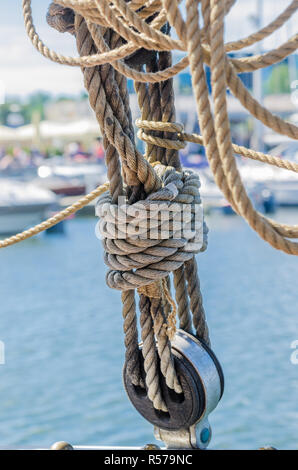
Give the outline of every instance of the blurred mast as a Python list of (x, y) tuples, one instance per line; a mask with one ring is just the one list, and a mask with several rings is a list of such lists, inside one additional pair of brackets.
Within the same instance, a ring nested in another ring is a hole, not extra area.
[[(296, 56), (296, 55), (297, 54), (293, 53), (288, 56), (288, 69), (290, 86), (291, 88), (291, 84), (297, 79)], [(289, 38), (292, 37), (292, 18), (291, 18), (286, 22), (287, 28), (287, 35)]]
[[(256, 150), (263, 152), (264, 150), (264, 127), (262, 123), (257, 119), (253, 119), (253, 133), (251, 139), (251, 147)], [(262, 106), (263, 102), (263, 95), (262, 72), (262, 68), (253, 72), (253, 96)], [(263, 0), (256, 0), (256, 13), (253, 18), (255, 25), (257, 31), (261, 29), (263, 24)], [(257, 55), (262, 53), (261, 41), (256, 43), (254, 53)]]
[(34, 130), (33, 144), (36, 149), (40, 149), (41, 145), (41, 135), (40, 128), (41, 116), (39, 111), (37, 110), (35, 110), (32, 115), (32, 123)]

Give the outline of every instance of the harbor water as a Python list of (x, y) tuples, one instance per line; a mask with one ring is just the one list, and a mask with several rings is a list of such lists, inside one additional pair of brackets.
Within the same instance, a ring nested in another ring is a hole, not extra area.
[[(109, 289), (105, 283), (106, 268), (103, 263), (101, 246), (95, 235), (96, 218), (76, 218), (66, 223), (65, 234), (42, 236), (0, 251), (0, 296), (1, 300), (0, 339), (5, 349), (5, 363), (0, 366), (0, 448), (44, 448), (59, 440), (85, 445), (142, 445), (154, 441), (152, 426), (140, 417), (126, 398), (121, 377), (124, 353), (120, 293)], [(222, 363), (225, 375), (225, 392), (222, 400), (210, 419), (213, 431), (211, 449), (256, 449), (265, 445), (272, 445), (280, 449), (298, 449), (298, 366), (293, 346), (298, 337), (298, 314), (297, 295), (298, 266), (297, 259), (274, 250), (264, 242), (238, 217), (215, 214), (207, 218), (210, 230), (208, 251), (198, 256), (200, 277), (213, 348)], [(297, 210), (279, 210), (276, 217), (284, 222), (297, 223)]]

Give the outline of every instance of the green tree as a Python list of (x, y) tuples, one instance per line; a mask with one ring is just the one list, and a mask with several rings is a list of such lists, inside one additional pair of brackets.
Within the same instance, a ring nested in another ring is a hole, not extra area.
[(267, 94), (275, 94), (290, 93), (290, 86), (289, 73), (287, 64), (281, 64), (274, 67), (271, 74), (269, 78), (265, 84), (265, 90)]
[(43, 118), (44, 120), (44, 110), (45, 104), (51, 100), (51, 96), (49, 93), (43, 92), (37, 92), (35, 93), (30, 95), (28, 101), (23, 105), (22, 110), (22, 114), (24, 118), (25, 123), (29, 123), (32, 121), (32, 117), (35, 112), (38, 112), (42, 120)]

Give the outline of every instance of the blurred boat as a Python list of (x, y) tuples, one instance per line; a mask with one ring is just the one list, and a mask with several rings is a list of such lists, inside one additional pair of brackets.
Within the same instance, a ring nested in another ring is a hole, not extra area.
[(66, 196), (80, 196), (88, 193), (106, 181), (106, 171), (103, 165), (99, 164), (85, 163), (81, 164), (79, 163), (70, 164), (47, 165), (43, 165), (38, 168), (38, 177), (33, 180), (34, 184), (52, 191), (57, 195)]
[[(227, 215), (235, 213), (231, 206), (215, 183), (209, 171), (209, 170), (199, 172), (201, 183), (200, 193), (201, 195), (205, 211), (210, 212), (215, 210), (219, 210)], [(262, 213), (272, 213), (276, 210), (275, 197), (272, 191), (268, 189), (266, 185), (259, 183), (249, 182), (246, 186), (248, 194), (252, 201), (255, 208)]]
[(32, 184), (6, 179), (0, 179), (0, 235), (6, 235), (20, 232), (40, 222), (46, 218), (49, 210), (56, 204), (57, 197), (50, 191), (37, 187)]
[(298, 206), (298, 174), (290, 171), (280, 169), (275, 167), (255, 164), (247, 164), (249, 165), (244, 165), (239, 168), (242, 177), (245, 184), (250, 184), (253, 182), (266, 185), (269, 190), (274, 193), (277, 206)]
[(67, 142), (74, 140), (81, 140), (87, 137), (89, 138), (97, 138), (100, 133), (98, 124), (95, 118), (86, 118), (75, 121), (71, 121), (66, 123), (62, 122), (48, 121), (45, 120), (40, 122), (40, 116), (37, 116), (37, 120), (35, 122), (15, 128), (11, 128), (6, 126), (0, 126), (0, 144), (7, 145), (18, 143), (19, 144), (31, 144), (35, 143), (39, 140), (48, 143), (58, 139)]
[[(248, 162), (243, 161), (237, 166), (246, 188), (259, 188), (266, 204), (270, 206), (270, 194), (274, 195), (276, 206), (298, 206), (298, 173), (284, 169), (269, 165), (263, 165), (252, 161)], [(281, 159), (286, 159), (294, 163), (298, 163), (298, 141), (285, 141), (274, 147), (268, 154)]]
[(223, 195), (219, 189), (213, 181), (204, 174), (200, 172), (200, 178), (201, 184), (200, 193), (204, 207), (204, 210), (207, 212), (217, 209), (224, 210), (224, 207), (228, 204)]

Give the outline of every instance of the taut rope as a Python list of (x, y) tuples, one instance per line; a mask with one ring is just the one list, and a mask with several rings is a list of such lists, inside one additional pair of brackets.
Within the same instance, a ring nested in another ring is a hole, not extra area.
[[(171, 339), (175, 330), (175, 309), (170, 291), (170, 272), (173, 276), (180, 327), (191, 332), (193, 322), (197, 335), (206, 343), (210, 341), (203, 306), (195, 254), (205, 249), (207, 229), (203, 224), (195, 233), (201, 233), (202, 243), (196, 243), (196, 239), (178, 236), (175, 231), (174, 216), (168, 237), (129, 237), (129, 227), (123, 221), (123, 210), (117, 203), (119, 195), (124, 197), (130, 211), (136, 208), (141, 201), (145, 208), (152, 201), (178, 205), (187, 204), (193, 221), (194, 207), (199, 201), (199, 180), (194, 174), (181, 169), (178, 152), (189, 141), (203, 144), (216, 183), (233, 208), (271, 246), (292, 255), (298, 255), (298, 244), (289, 239), (298, 239), (298, 225), (290, 226), (272, 221), (255, 210), (246, 192), (235, 161), (235, 152), (256, 160), (297, 172), (297, 164), (232, 144), (227, 107), (226, 88), (230, 91), (253, 116), (275, 131), (298, 140), (298, 127), (276, 116), (254, 99), (238, 77), (239, 72), (252, 71), (277, 63), (297, 49), (298, 35), (265, 54), (237, 59), (228, 57), (227, 52), (244, 48), (267, 37), (283, 25), (298, 9), (298, 0), (294, 0), (273, 22), (255, 33), (236, 42), (224, 43), (224, 20), (236, 0), (185, 0), (186, 16), (182, 14), (180, 0), (62, 0), (49, 6), (48, 23), (61, 32), (68, 32), (75, 35), (79, 57), (66, 57), (48, 48), (39, 37), (34, 27), (30, 0), (22, 0), (26, 30), (34, 46), (42, 55), (57, 63), (81, 67), (90, 102), (99, 123), (104, 140), (110, 192), (100, 196), (98, 207), (104, 230), (105, 261), (111, 270), (106, 274), (109, 287), (122, 290), (127, 369), (133, 384), (144, 387), (155, 408), (163, 411), (167, 410), (159, 384), (159, 374), (163, 374), (167, 385), (177, 393), (182, 392), (171, 351)], [(182, 126), (176, 123), (172, 77), (188, 66), (190, 67), (199, 123), (202, 136), (184, 133)], [(137, 151), (135, 144), (125, 77), (134, 78), (142, 118), (137, 121), (138, 135), (146, 144), (145, 156)], [(145, 376), (142, 372), (139, 353), (135, 293), (136, 287), (140, 296), (139, 305)], [(209, 65), (211, 70), (214, 115), (211, 111), (204, 65)], [(161, 229), (160, 220), (145, 211), (145, 215), (137, 220), (142, 228), (150, 220), (156, 224), (157, 230)], [(185, 55), (177, 64), (172, 65), (171, 50), (183, 51)], [(6, 246), (22, 239), (21, 235), (2, 242)], [(170, 27), (175, 29), (177, 40), (170, 36)], [(113, 225), (110, 216), (116, 212), (118, 214)], [(126, 237), (120, 236), (125, 227)]]

